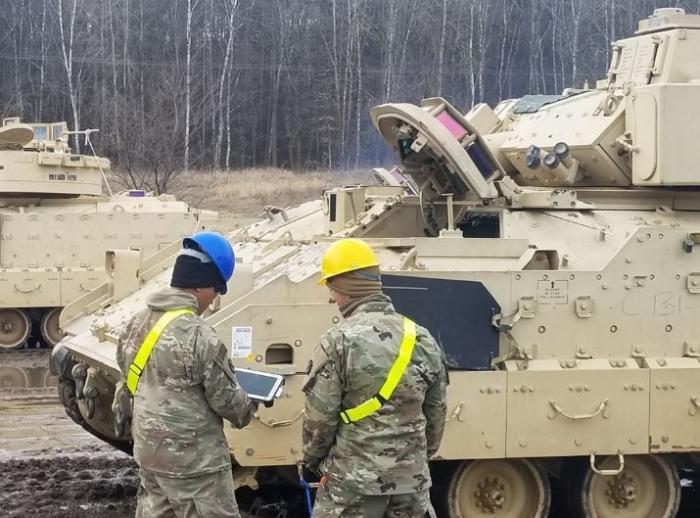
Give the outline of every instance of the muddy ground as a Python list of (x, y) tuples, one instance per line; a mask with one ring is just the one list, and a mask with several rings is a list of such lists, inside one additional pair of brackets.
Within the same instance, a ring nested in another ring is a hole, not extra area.
[(3, 516), (14, 517), (46, 517), (57, 518), (82, 517), (125, 518), (133, 515), (136, 490), (138, 486), (137, 471), (132, 459), (111, 452), (88, 448), (76, 451), (52, 450), (41, 450), (30, 456), (11, 456), (0, 460), (0, 469), (4, 473), (0, 483), (0, 507), (3, 511)]
[(72, 422), (65, 413), (56, 396), (55, 380), (47, 372), (48, 351), (25, 351), (0, 355), (0, 474), (0, 515), (5, 517), (80, 518), (96, 517), (105, 518), (125, 518), (133, 515), (138, 478), (136, 466), (131, 458), (96, 439)]
[[(49, 352), (45, 350), (30, 350), (21, 352), (0, 353), (0, 514), (1, 518), (28, 517), (57, 518), (126, 518), (134, 515), (136, 493), (138, 486), (137, 467), (131, 458), (96, 439), (70, 420), (57, 400), (55, 382), (47, 370)], [(696, 473), (683, 470), (683, 502), (679, 518), (700, 517), (700, 497), (697, 490), (700, 480)], [(283, 499), (287, 502), (300, 499), (299, 493), (282, 495), (281, 490), (267, 488), (267, 500)], [(243, 492), (238, 497), (243, 509), (248, 508), (259, 495)], [(274, 504), (269, 504), (256, 516), (286, 516), (277, 512)], [(296, 506), (288, 509), (287, 517), (303, 516), (303, 512)], [(564, 516), (556, 509), (559, 502), (555, 502), (552, 517)]]

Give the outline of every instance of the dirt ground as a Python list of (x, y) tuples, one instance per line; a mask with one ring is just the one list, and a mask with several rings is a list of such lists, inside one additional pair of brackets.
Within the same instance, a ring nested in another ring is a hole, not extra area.
[(137, 471), (132, 459), (109, 451), (102, 451), (94, 447), (82, 447), (73, 451), (58, 449), (42, 449), (29, 454), (4, 456), (0, 458), (0, 469), (4, 473), (0, 483), (0, 506), (3, 510), (3, 517), (42, 517), (59, 518), (80, 517), (125, 518), (133, 515), (138, 478)]
[(56, 396), (55, 380), (50, 376), (47, 369), (49, 350), (0, 354), (0, 482), (0, 513), (4, 517), (80, 518), (96, 517), (105, 518), (125, 518), (133, 515), (138, 478), (136, 465), (131, 458), (96, 439), (74, 423), (65, 413)]

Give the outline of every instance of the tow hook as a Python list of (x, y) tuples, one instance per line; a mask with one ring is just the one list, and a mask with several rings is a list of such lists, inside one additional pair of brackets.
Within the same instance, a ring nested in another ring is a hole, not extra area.
[(74, 365), (71, 371), (71, 375), (75, 383), (75, 389), (76, 399), (81, 400), (85, 398), (84, 394), (85, 380), (86, 382), (88, 368), (87, 365), (83, 363), (78, 364)]
[(83, 394), (86, 400), (87, 412), (87, 418), (90, 419), (94, 417), (96, 405), (96, 398), (100, 394), (95, 382), (95, 379), (97, 372), (95, 368), (91, 367), (87, 369), (87, 375), (84, 383)]

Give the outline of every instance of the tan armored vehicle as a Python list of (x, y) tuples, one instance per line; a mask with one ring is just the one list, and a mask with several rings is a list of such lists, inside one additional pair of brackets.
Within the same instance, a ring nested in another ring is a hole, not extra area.
[[(215, 212), (197, 211), (167, 195), (155, 197), (140, 191), (129, 191), (115, 196), (103, 195), (106, 184), (104, 174), (109, 171), (109, 160), (100, 157), (73, 154), (68, 144), (69, 133), (66, 123), (22, 124), (18, 118), (8, 118), (0, 128), (0, 349), (20, 348), (30, 341), (34, 326), (34, 338), (52, 346), (61, 339), (57, 318), (62, 307), (103, 283), (105, 278), (105, 250), (130, 250), (132, 255), (149, 256), (215, 218)], [(94, 129), (75, 136), (87, 138)]]
[[(494, 109), (481, 103), (464, 115), (440, 97), (423, 101), (423, 105), (387, 104), (370, 110), (375, 127), (400, 159), (401, 174), (380, 172), (388, 185), (328, 190), (323, 199), (280, 213), (229, 237), (241, 261), (229, 292), (207, 318), (229, 347), (235, 363), (287, 375), (285, 397), (269, 410), (261, 408), (249, 428), (227, 430), (239, 485), (252, 485), (300, 458), (301, 385), (312, 349), (321, 333), (341, 318), (318, 283), (318, 260), (332, 240), (350, 235), (367, 239), (380, 255), (385, 286), (399, 310), (429, 328), (442, 344), (450, 368), (449, 415), (442, 446), (434, 463), (434, 499), (440, 517), (543, 517), (549, 515), (552, 476), (570, 508), (561, 516), (658, 518), (674, 516), (679, 508), (680, 486), (676, 463), (700, 451), (700, 248), (700, 91), (700, 16), (664, 8), (642, 22), (635, 36), (615, 42), (609, 74), (592, 89), (570, 90), (556, 96), (532, 96), (501, 102)], [(112, 413), (112, 397), (119, 375), (115, 360), (116, 337), (149, 293), (168, 282), (175, 247), (145, 261), (141, 267), (115, 264), (114, 280), (68, 306), (60, 316), (68, 335), (53, 352), (53, 368), (61, 377), (61, 395), (69, 413), (86, 428), (127, 451), (130, 447), (128, 420)]]

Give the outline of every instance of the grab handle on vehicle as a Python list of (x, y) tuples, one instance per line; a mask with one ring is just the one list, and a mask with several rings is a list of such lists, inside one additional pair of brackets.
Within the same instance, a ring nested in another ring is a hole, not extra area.
[(601, 469), (597, 468), (595, 460), (596, 455), (593, 451), (590, 455), (590, 466), (592, 471), (597, 474), (603, 476), (615, 476), (620, 474), (624, 469), (625, 462), (623, 453), (618, 453), (618, 458), (619, 464), (616, 469)]
[(600, 404), (597, 410), (591, 413), (583, 414), (569, 414), (564, 410), (561, 407), (556, 401), (552, 400), (549, 402), (551, 407), (555, 412), (560, 414), (564, 417), (571, 420), (581, 420), (590, 419), (595, 417), (600, 414), (603, 414), (603, 418), (608, 417), (603, 413), (609, 403), (608, 399), (604, 399)]
[(39, 282), (35, 287), (26, 289), (22, 288), (15, 284), (13, 287), (15, 292), (21, 293), (24, 294), (28, 294), (32, 293), (36, 291), (40, 291), (42, 286)]

